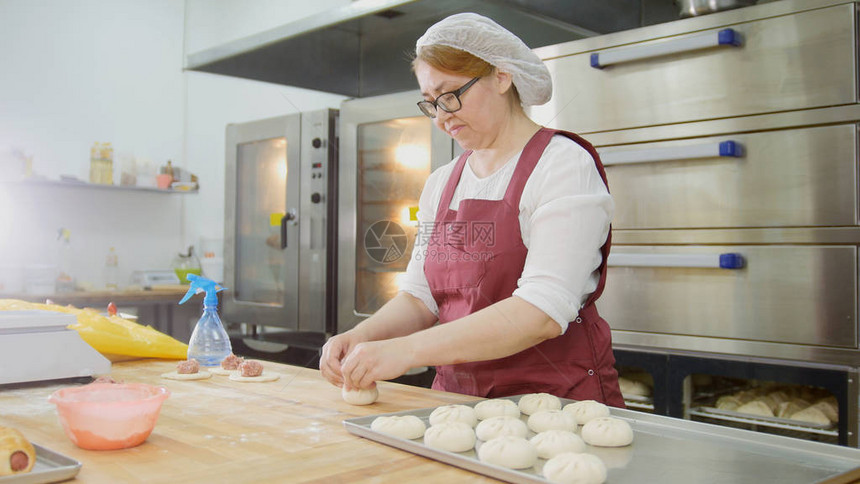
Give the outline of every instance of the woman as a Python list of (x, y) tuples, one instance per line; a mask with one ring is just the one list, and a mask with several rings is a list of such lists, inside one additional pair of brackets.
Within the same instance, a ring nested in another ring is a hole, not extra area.
[(592, 399), (623, 407), (612, 355), (609, 326), (596, 312), (594, 302), (602, 291), (610, 243), (609, 228), (613, 204), (597, 154), (589, 144), (575, 135), (542, 128), (527, 117), (521, 105), (545, 104), (552, 95), (551, 75), (541, 61), (521, 40), (488, 18), (466, 12), (449, 17), (434, 25), (418, 40), (413, 68), (425, 100), (418, 107), (466, 150), (462, 156), (431, 174), (420, 198), (418, 215), (421, 231), (400, 293), (369, 318), (351, 330), (330, 339), (323, 348), (320, 369), (329, 382), (349, 388), (370, 388), (379, 380), (394, 379), (413, 367), (435, 365), (438, 371), (432, 388), (485, 397), (497, 397), (542, 391), (577, 400)]

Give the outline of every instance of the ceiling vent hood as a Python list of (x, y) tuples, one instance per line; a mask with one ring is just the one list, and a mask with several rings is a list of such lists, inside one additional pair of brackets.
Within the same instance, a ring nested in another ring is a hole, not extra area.
[(365, 97), (417, 89), (409, 64), (415, 41), (430, 25), (451, 14), (468, 11), (488, 16), (520, 37), (529, 47), (536, 48), (605, 33), (638, 27), (640, 22), (640, 0), (357, 0), (346, 6), (301, 19), (258, 34), (188, 55), (186, 69), (294, 86), (353, 97)]

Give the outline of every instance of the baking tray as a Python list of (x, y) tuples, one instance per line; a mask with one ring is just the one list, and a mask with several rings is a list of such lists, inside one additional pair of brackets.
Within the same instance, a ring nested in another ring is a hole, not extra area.
[(713, 407), (693, 407), (690, 412), (693, 415), (718, 419), (727, 420), (754, 425), (760, 425), (778, 428), (816, 433), (824, 435), (838, 435), (835, 424), (819, 424), (808, 422), (777, 417), (762, 416), (741, 412), (732, 411)]
[(43, 484), (60, 482), (71, 479), (77, 475), (80, 469), (82, 464), (78, 461), (33, 443), (36, 453), (36, 462), (33, 469), (29, 473), (0, 477), (0, 484)]
[[(677, 483), (743, 483), (758, 484), (762, 482), (799, 483), (805, 484), (825, 481), (860, 467), (860, 449), (851, 448), (679, 419), (611, 407), (612, 416), (626, 420), (634, 430), (634, 443), (630, 446), (619, 448), (602, 448), (587, 446), (586, 452), (594, 454), (603, 460), (608, 470), (607, 483), (640, 483), (644, 482)], [(373, 420), (382, 415), (415, 415), (427, 423), (434, 407), (422, 409), (362, 417), (344, 420), (344, 426), (350, 433), (394, 447), (494, 478), (514, 483), (548, 483), (541, 475), (543, 459), (532, 469), (514, 470), (479, 462), (475, 450), (462, 453), (447, 452), (425, 446), (422, 439), (406, 440), (373, 431), (370, 427)], [(507, 398), (517, 402), (521, 396)], [(560, 399), (565, 405), (573, 400)], [(481, 400), (464, 404), (472, 406)]]

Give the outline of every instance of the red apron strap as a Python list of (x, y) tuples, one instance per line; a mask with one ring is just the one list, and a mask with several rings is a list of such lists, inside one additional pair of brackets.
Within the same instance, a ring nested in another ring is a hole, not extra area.
[(449, 208), (454, 194), (464, 169), (465, 163), (472, 151), (468, 150), (460, 156), (451, 173), (443, 190), (437, 209), (435, 221), (438, 222), (442, 221)]

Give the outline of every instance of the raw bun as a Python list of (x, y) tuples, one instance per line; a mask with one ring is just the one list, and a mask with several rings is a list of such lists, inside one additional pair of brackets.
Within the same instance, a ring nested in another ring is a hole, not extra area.
[(211, 377), (211, 373), (207, 371), (203, 370), (196, 373), (186, 374), (182, 374), (175, 371), (167, 373), (162, 374), (161, 377), (166, 379), (179, 380), (198, 380), (207, 379)]
[(818, 425), (830, 425), (831, 421), (827, 417), (822, 411), (814, 406), (811, 406), (794, 414), (790, 417), (791, 419), (810, 423)]
[(474, 408), (478, 419), (483, 420), (495, 417), (504, 416), (519, 417), (521, 413), (517, 404), (511, 400), (503, 399), (493, 399), (479, 402)]
[(799, 405), (792, 401), (785, 401), (787, 402), (780, 403), (778, 407), (776, 412), (776, 416), (782, 418), (790, 418), (794, 414), (803, 410)]
[(569, 404), (564, 406), (563, 411), (571, 414), (575, 417), (578, 424), (583, 425), (589, 421), (597, 418), (610, 416), (610, 412), (608, 407), (602, 403), (592, 400), (585, 400)]
[(425, 434), (426, 427), (423, 421), (415, 415), (407, 415), (405, 416), (385, 416), (377, 417), (371, 424), (371, 429), (380, 433), (384, 433), (408, 440), (420, 438)]
[(651, 390), (646, 384), (642, 382), (621, 377), (619, 377), (618, 380), (620, 389), (623, 394), (648, 397), (651, 393)]
[(832, 423), (838, 423), (838, 404), (831, 401), (826, 400), (822, 400), (812, 405), (812, 407), (816, 408), (822, 412)]
[(602, 417), (590, 421), (583, 426), (581, 430), (581, 437), (587, 443), (594, 446), (607, 447), (619, 447), (629, 445), (633, 442), (633, 432), (631, 427), (626, 421), (612, 417)]
[(229, 375), (228, 379), (232, 381), (241, 382), (269, 382), (279, 380), (280, 374), (263, 371), (263, 373), (257, 376), (242, 376), (239, 372), (235, 372)]
[(374, 387), (370, 389), (359, 389), (347, 390), (346, 387), (342, 387), (342, 399), (346, 402), (353, 405), (368, 405), (373, 403), (377, 400), (379, 395), (377, 387)]
[(522, 469), (531, 467), (535, 465), (537, 461), (537, 452), (534, 446), (527, 440), (523, 438), (510, 436), (503, 436), (488, 441), (482, 444), (478, 450), (478, 455), (481, 462), (500, 466), (513, 469)]
[(463, 452), (468, 451), (474, 448), (476, 441), (475, 433), (471, 426), (465, 423), (456, 421), (448, 421), (433, 425), (424, 433), (424, 444), (429, 447), (451, 452)]
[(528, 429), (525, 423), (517, 417), (507, 416), (498, 416), (489, 418), (480, 422), (476, 428), (476, 435), (479, 440), (486, 441), (503, 436), (513, 436), (523, 438), (527, 437)]
[(544, 432), (550, 430), (558, 430), (575, 431), (577, 428), (577, 421), (573, 414), (569, 412), (565, 412), (561, 410), (544, 410), (533, 413), (528, 419), (528, 427), (536, 433)]
[(565, 452), (573, 452), (577, 453), (584, 452), (586, 448), (584, 441), (577, 435), (572, 432), (560, 430), (551, 430), (539, 433), (530, 439), (537, 452), (539, 458), (548, 459)]
[(593, 455), (584, 453), (563, 453), (554, 457), (547, 461), (543, 468), (543, 474), (551, 483), (566, 484), (600, 484), (606, 481), (607, 473), (607, 469), (601, 460), (597, 457)]
[(519, 410), (525, 415), (529, 415), (542, 410), (561, 410), (561, 401), (553, 395), (546, 393), (534, 393), (522, 396), (518, 403)]
[(474, 408), (464, 405), (446, 405), (435, 408), (429, 417), (429, 421), (431, 425), (436, 425), (443, 422), (455, 421), (464, 423), (474, 428), (478, 419)]
[[(36, 462), (36, 454), (33, 445), (17, 430), (12, 428), (0, 426), (0, 476), (16, 475), (30, 472), (33, 468)], [(11, 482), (18, 482), (14, 477)]]

